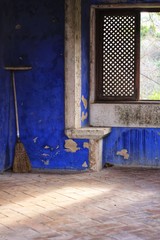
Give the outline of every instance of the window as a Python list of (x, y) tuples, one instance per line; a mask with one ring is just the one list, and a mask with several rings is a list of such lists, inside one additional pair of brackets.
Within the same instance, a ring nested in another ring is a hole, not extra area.
[(139, 8), (135, 9), (96, 9), (96, 40), (95, 44), (96, 54), (95, 58), (96, 60), (96, 74), (95, 99), (97, 102), (118, 101), (128, 101), (151, 100), (160, 100), (160, 9), (146, 9)]

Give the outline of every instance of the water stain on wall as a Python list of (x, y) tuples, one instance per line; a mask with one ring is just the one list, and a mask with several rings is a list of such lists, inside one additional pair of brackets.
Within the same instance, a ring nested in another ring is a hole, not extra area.
[(159, 126), (160, 122), (160, 107), (152, 104), (153, 105), (148, 106), (140, 105), (136, 105), (136, 108), (135, 105), (128, 105), (116, 106), (115, 110), (118, 115), (118, 121), (124, 125), (127, 126), (133, 124), (138, 124), (139, 126), (146, 125), (146, 126), (148, 125)]

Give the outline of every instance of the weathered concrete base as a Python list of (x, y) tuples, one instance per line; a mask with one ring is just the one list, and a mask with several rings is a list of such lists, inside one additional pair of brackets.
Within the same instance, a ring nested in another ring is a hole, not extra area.
[(102, 165), (102, 161), (103, 145), (103, 141), (102, 139), (96, 140), (91, 139), (90, 142), (90, 147), (89, 151), (90, 149), (89, 157), (90, 165), (90, 169), (95, 171), (99, 171), (101, 170), (103, 166)]
[(103, 143), (103, 137), (104, 137), (111, 132), (111, 128), (98, 128), (86, 127), (88, 128), (71, 129), (67, 129), (65, 132), (68, 137), (74, 139), (89, 139), (89, 165), (90, 169), (95, 171), (99, 171), (103, 168), (102, 163)]

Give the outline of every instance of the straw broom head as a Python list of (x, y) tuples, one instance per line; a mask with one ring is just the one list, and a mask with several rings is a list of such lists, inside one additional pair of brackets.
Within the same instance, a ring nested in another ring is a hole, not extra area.
[(30, 163), (29, 158), (25, 149), (24, 145), (19, 140), (16, 144), (15, 148), (15, 152), (13, 166), (13, 172), (18, 173), (26, 173), (31, 172), (31, 167)]

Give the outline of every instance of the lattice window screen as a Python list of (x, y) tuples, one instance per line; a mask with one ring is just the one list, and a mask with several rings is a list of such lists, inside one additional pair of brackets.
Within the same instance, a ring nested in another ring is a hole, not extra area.
[(103, 17), (103, 50), (102, 57), (103, 61), (102, 65), (102, 89), (104, 97), (132, 97), (135, 92), (135, 38), (136, 18), (134, 15), (128, 16), (119, 16), (117, 15), (113, 16), (107, 15)]

